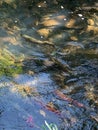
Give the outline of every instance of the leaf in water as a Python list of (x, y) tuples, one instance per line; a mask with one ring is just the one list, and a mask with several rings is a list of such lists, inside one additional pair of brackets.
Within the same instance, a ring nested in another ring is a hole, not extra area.
[(46, 117), (46, 113), (42, 110), (40, 110), (40, 114), (45, 117)]

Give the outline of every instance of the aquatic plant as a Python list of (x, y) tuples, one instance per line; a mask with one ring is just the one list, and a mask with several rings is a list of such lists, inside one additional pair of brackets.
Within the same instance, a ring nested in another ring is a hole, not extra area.
[(49, 124), (46, 120), (45, 123), (44, 127), (43, 125), (43, 130), (47, 130), (48, 127), (48, 130), (58, 130), (58, 128), (56, 124), (52, 123)]
[(5, 50), (1, 51), (0, 49), (0, 76), (5, 75), (10, 76), (14, 76), (12, 75), (18, 74), (22, 72), (22, 63), (21, 62), (17, 63), (16, 64), (16, 59), (15, 58), (9, 51)]

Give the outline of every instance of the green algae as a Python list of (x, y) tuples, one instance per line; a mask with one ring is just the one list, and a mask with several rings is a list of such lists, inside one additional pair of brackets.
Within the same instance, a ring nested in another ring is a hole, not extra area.
[(18, 64), (12, 64), (11, 62), (11, 64), (8, 62), (1, 60), (0, 61), (0, 75), (4, 75), (11, 76), (17, 74), (22, 73), (22, 66)]
[(12, 76), (16, 74), (22, 73), (22, 63), (21, 62), (17, 63), (14, 62), (16, 61), (15, 57), (8, 53), (4, 53), (6, 52), (4, 50), (0, 55), (0, 75), (3, 75)]

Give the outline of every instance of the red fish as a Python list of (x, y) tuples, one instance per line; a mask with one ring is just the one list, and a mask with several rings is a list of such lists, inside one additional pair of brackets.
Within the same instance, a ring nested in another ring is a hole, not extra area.
[(57, 90), (53, 92), (55, 93), (55, 94), (62, 99), (69, 102), (70, 103), (71, 103), (79, 107), (81, 107), (85, 108), (85, 106), (81, 103), (80, 103), (77, 101), (69, 97), (61, 92), (62, 91)]
[(47, 110), (48, 110), (57, 114), (61, 114), (59, 113), (61, 112), (54, 107), (50, 105), (46, 104), (45, 103), (41, 101), (36, 99), (37, 104), (38, 103)]
[(48, 110), (57, 114), (61, 114), (59, 113), (61, 112), (54, 107), (52, 107), (47, 105), (44, 107)]

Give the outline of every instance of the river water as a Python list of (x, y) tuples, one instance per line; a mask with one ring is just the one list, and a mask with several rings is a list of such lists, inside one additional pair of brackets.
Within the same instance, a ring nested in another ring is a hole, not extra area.
[(50, 7), (46, 8), (46, 3), (41, 3), (30, 10), (22, 6), (21, 8), (13, 8), (9, 5), (2, 5), (0, 8), (0, 130), (44, 130), (43, 125), (48, 129), (45, 123), (46, 122), (49, 124), (54, 123), (58, 128), (58, 130), (98, 130), (98, 36), (98, 12), (94, 10), (92, 12), (88, 11), (78, 10), (73, 12), (70, 10), (66, 9), (62, 6)]

